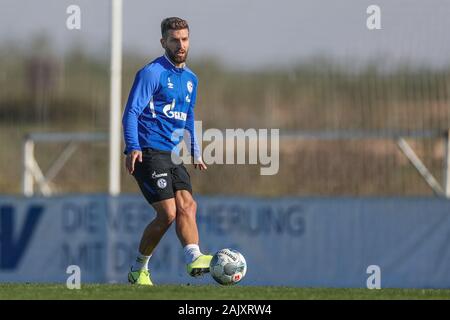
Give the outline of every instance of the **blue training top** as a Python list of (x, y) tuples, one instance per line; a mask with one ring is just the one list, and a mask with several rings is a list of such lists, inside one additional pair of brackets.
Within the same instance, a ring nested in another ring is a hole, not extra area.
[(186, 66), (178, 68), (164, 55), (145, 66), (137, 72), (124, 112), (122, 120), (126, 147), (124, 153), (127, 154), (133, 150), (141, 150), (148, 147), (164, 151), (178, 151), (177, 146), (183, 138), (184, 129), (188, 131), (190, 138), (190, 153), (197, 159), (201, 158), (194, 127), (194, 110), (198, 80), (196, 75)]

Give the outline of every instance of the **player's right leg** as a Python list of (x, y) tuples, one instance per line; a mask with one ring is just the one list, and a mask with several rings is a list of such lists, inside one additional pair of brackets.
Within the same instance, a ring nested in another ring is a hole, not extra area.
[(148, 268), (148, 262), (155, 248), (163, 236), (175, 219), (176, 215), (176, 207), (174, 198), (168, 199), (153, 203), (152, 205), (156, 212), (156, 217), (145, 229), (141, 238), (139, 249), (139, 253), (128, 275), (128, 281), (133, 284), (149, 285), (153, 285)]
[(176, 206), (170, 173), (170, 163), (166, 163), (166, 156), (160, 152), (148, 150), (143, 151), (143, 163), (135, 162), (135, 170), (133, 174), (144, 196), (156, 211), (156, 217), (145, 229), (142, 235), (136, 260), (133, 265), (128, 275), (128, 280), (132, 283), (152, 285), (148, 268), (148, 262), (155, 248), (176, 217)]

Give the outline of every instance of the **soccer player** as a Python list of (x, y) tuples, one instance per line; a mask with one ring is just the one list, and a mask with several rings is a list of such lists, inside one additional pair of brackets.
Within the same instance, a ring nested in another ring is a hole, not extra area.
[(122, 120), (125, 141), (126, 167), (129, 173), (133, 175), (143, 195), (156, 211), (156, 217), (145, 229), (140, 242), (139, 251), (128, 275), (129, 282), (142, 285), (153, 285), (148, 268), (148, 263), (155, 248), (172, 223), (176, 221), (176, 233), (183, 247), (188, 275), (199, 276), (209, 271), (209, 266), (212, 256), (202, 254), (199, 248), (199, 238), (196, 220), (196, 203), (193, 198), (189, 174), (183, 164), (172, 161), (172, 155), (177, 153), (177, 146), (183, 138), (183, 134), (175, 134), (179, 130), (186, 130), (189, 134), (188, 144), (194, 160), (194, 169), (207, 170), (202, 160), (195, 134), (194, 123), (194, 110), (198, 81), (196, 76), (185, 64), (189, 48), (189, 26), (185, 20), (175, 17), (163, 19), (161, 26), (162, 37), (160, 41), (165, 54), (151, 62), (138, 71), (131, 89)]

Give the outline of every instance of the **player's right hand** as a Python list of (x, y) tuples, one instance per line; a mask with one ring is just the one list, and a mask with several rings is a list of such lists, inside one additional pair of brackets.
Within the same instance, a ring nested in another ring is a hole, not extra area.
[(142, 162), (142, 151), (138, 150), (134, 150), (127, 154), (126, 161), (126, 167), (129, 173), (129, 174), (133, 174), (135, 167), (135, 162), (137, 158), (139, 162)]

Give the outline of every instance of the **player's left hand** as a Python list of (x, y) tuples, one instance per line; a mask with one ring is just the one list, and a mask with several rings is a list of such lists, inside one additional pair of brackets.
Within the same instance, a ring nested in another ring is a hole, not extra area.
[(195, 161), (194, 162), (194, 167), (195, 169), (199, 169), (200, 171), (208, 169), (207, 168), (207, 167), (204, 162), (200, 159)]

